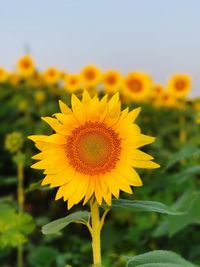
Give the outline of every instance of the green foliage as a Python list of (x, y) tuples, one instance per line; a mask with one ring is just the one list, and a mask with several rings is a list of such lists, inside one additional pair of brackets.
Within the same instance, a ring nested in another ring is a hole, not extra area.
[(175, 153), (165, 166), (163, 170), (165, 171), (171, 167), (178, 162), (180, 162), (180, 161), (188, 158), (189, 157), (199, 156), (200, 154), (200, 149), (199, 149), (195, 146), (187, 146), (183, 148), (177, 153)]
[(173, 252), (169, 251), (157, 250), (158, 251), (148, 252), (137, 256), (129, 257), (127, 259), (127, 263), (126, 267), (193, 267), (197, 266), (191, 263), (183, 258), (179, 255)]
[(17, 213), (15, 209), (9, 205), (7, 204), (0, 203), (0, 215), (1, 213), (0, 222), (0, 248), (3, 249), (7, 247), (16, 247), (20, 244), (24, 243), (27, 239), (27, 235), (31, 233), (33, 231), (34, 227), (34, 223), (32, 218), (29, 214), (25, 213), (21, 213), (21, 214)]
[(187, 226), (191, 224), (200, 224), (200, 210), (199, 206), (200, 200), (200, 192), (196, 191), (193, 192), (189, 191), (182, 195), (173, 206), (178, 209), (182, 211), (183, 211), (183, 215), (181, 215), (174, 219), (174, 217), (172, 216), (168, 216), (168, 218), (155, 230), (154, 235), (158, 237), (163, 235), (168, 234), (171, 236), (173, 235)]
[[(200, 173), (200, 157), (199, 153), (200, 145), (200, 126), (195, 123), (196, 114), (189, 103), (184, 110), (161, 108), (153, 108), (152, 106), (143, 104), (141, 115), (137, 120), (144, 134), (148, 134), (156, 137), (156, 141), (153, 145), (144, 147), (143, 151), (152, 154), (162, 168), (153, 171), (139, 170), (144, 186), (133, 188), (134, 195), (123, 194), (119, 197), (124, 198), (123, 207), (120, 201), (113, 200), (112, 212), (106, 219), (102, 234), (103, 265), (107, 267), (122, 267), (126, 265), (121, 255), (138, 255), (150, 250), (167, 249), (175, 251), (196, 264), (200, 264), (200, 244), (199, 218), (200, 202), (199, 196)], [(66, 212), (66, 204), (61, 201), (54, 202), (55, 190), (49, 190), (49, 187), (41, 187), (42, 173), (30, 169), (32, 155), (36, 152), (32, 143), (25, 138), (22, 151), (25, 155), (25, 185), (26, 199), (24, 208), (26, 212), (32, 214), (37, 224), (36, 230), (27, 237), (28, 230), (25, 234), (27, 223), (23, 213), (23, 221), (15, 210), (16, 202), (16, 167), (10, 154), (5, 148), (6, 135), (15, 131), (22, 133), (23, 137), (33, 134), (50, 134), (51, 130), (39, 117), (48, 116), (58, 111), (58, 98), (69, 104), (70, 95), (55, 86), (50, 87), (42, 86), (38, 88), (23, 82), (14, 86), (7, 84), (0, 84), (0, 154), (2, 155), (0, 163), (0, 197), (13, 205), (7, 205), (8, 213), (13, 214), (7, 217), (0, 209), (0, 241), (3, 235), (1, 224), (13, 225), (14, 230), (8, 231), (12, 236), (6, 246), (1, 245), (0, 256), (0, 266), (6, 267), (16, 266), (16, 258), (15, 260), (17, 240), (16, 233), (29, 241), (24, 244), (24, 251), (25, 255), (24, 266), (29, 267), (51, 266), (56, 267), (63, 267), (67, 264), (74, 267), (91, 266), (91, 240), (86, 228), (78, 224), (72, 224), (63, 231), (62, 227), (67, 225), (63, 216)], [(54, 234), (41, 235), (41, 226), (51, 221), (51, 218), (61, 218), (61, 224), (56, 224), (50, 229)], [(46, 95), (43, 103), (36, 101), (36, 93), (41, 91)], [(186, 135), (185, 143), (179, 140), (180, 130), (184, 131)], [(72, 211), (77, 211), (83, 209), (81, 205), (74, 207)], [(145, 263), (145, 267), (159, 267), (153, 263), (149, 262), (150, 266)], [(179, 124), (181, 116), (185, 118), (185, 125)], [(86, 223), (90, 215), (86, 215), (82, 223)], [(131, 109), (141, 104), (129, 104)], [(20, 227), (15, 226), (18, 217)], [(16, 241), (12, 249), (10, 242)], [(169, 267), (166, 263), (162, 263), (162, 267)], [(174, 215), (177, 211), (185, 214)], [(85, 211), (88, 206), (84, 206)]]
[(29, 265), (33, 267), (37, 266), (38, 267), (51, 267), (55, 266), (56, 260), (57, 257), (59, 253), (58, 252), (55, 248), (44, 246), (40, 246), (40, 247), (33, 249), (29, 255), (28, 259)]
[(78, 223), (87, 224), (87, 221), (88, 223), (90, 217), (90, 213), (86, 211), (78, 211), (73, 213), (63, 218), (58, 219), (53, 221), (42, 227), (42, 233), (45, 234), (55, 234), (59, 232), (61, 230), (67, 226), (71, 223)]
[(178, 210), (171, 208), (164, 204), (159, 202), (153, 201), (141, 201), (135, 200), (119, 199), (114, 199), (112, 203), (112, 206), (118, 208), (127, 208), (131, 211), (138, 212), (144, 211), (145, 212), (154, 212), (166, 214), (174, 215), (178, 215), (182, 214)]

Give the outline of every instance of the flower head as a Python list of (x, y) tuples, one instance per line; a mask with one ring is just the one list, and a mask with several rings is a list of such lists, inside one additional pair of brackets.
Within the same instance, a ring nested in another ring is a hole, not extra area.
[(81, 71), (81, 78), (84, 86), (88, 88), (89, 87), (93, 87), (97, 85), (100, 81), (101, 77), (101, 73), (99, 69), (96, 66), (92, 65), (88, 65), (84, 67)]
[(165, 92), (161, 98), (161, 106), (169, 108), (176, 107), (177, 107), (177, 101), (175, 97), (171, 94), (167, 93), (166, 94)]
[(0, 84), (2, 82), (6, 82), (9, 76), (9, 74), (4, 68), (0, 67)]
[(64, 81), (64, 86), (69, 92), (73, 93), (77, 91), (81, 88), (80, 77), (79, 75), (73, 74), (69, 74), (65, 76)]
[(34, 94), (35, 101), (37, 104), (41, 104), (45, 101), (46, 97), (46, 95), (44, 91), (38, 90), (40, 91), (36, 91)]
[(165, 93), (165, 89), (163, 85), (159, 84), (154, 84), (156, 85), (153, 85), (151, 92), (149, 96), (149, 99), (152, 104), (157, 107), (163, 106), (162, 105), (162, 100)]
[(117, 92), (120, 88), (122, 84), (122, 79), (120, 73), (114, 70), (110, 70), (106, 72), (103, 76), (103, 84), (106, 92), (109, 93), (113, 94)]
[(17, 65), (17, 70), (22, 77), (29, 77), (33, 75), (35, 71), (35, 66), (33, 60), (29, 55), (26, 55), (24, 56), (18, 60)]
[(132, 72), (127, 75), (124, 80), (123, 93), (124, 95), (128, 97), (132, 100), (139, 101), (141, 101), (147, 98), (149, 95), (152, 84), (151, 79), (147, 74), (139, 72)]
[(100, 101), (96, 96), (92, 98), (85, 90), (81, 101), (74, 95), (72, 95), (72, 109), (68, 108), (64, 103), (60, 101), (60, 105), (61, 113), (54, 114), (56, 118), (48, 117), (43, 118), (56, 132), (50, 136), (40, 135), (29, 136), (30, 139), (35, 142), (36, 146), (41, 152), (32, 158), (40, 161), (31, 166), (38, 169), (44, 169), (45, 177), (42, 184), (44, 185), (48, 184), (52, 187), (59, 187), (56, 197), (56, 199), (62, 198), (68, 202), (68, 209), (78, 203), (84, 198), (84, 205), (93, 195), (100, 205), (103, 199), (109, 206), (111, 203), (111, 198), (113, 194), (118, 199), (120, 190), (128, 193), (132, 193), (131, 186), (141, 186), (142, 182), (138, 174), (134, 168), (156, 168), (160, 166), (152, 161), (153, 157), (139, 150), (140, 147), (154, 142), (155, 138), (142, 134), (138, 126), (134, 122), (140, 111), (140, 107), (129, 112), (128, 108), (122, 111), (118, 93), (116, 94), (108, 101), (105, 95)]
[(176, 98), (182, 98), (186, 97), (191, 89), (191, 77), (189, 75), (183, 74), (177, 74), (173, 76), (172, 77), (168, 82), (168, 89), (169, 93), (173, 94)]
[(11, 153), (15, 153), (21, 149), (23, 144), (23, 138), (21, 133), (16, 131), (11, 133), (10, 133), (6, 135), (5, 144), (5, 148)]
[(59, 71), (55, 68), (54, 67), (50, 67), (46, 69), (43, 74), (43, 77), (46, 83), (52, 85), (57, 83), (61, 77), (61, 75)]

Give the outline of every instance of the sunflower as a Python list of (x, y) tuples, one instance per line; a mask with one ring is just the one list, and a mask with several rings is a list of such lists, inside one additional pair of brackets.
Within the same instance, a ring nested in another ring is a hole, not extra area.
[(152, 83), (151, 79), (147, 74), (139, 72), (131, 72), (133, 73), (129, 73), (125, 78), (124, 81), (123, 92), (122, 90), (123, 95), (131, 99), (131, 100), (140, 101), (144, 100), (149, 96), (151, 87), (152, 87)]
[(165, 93), (165, 89), (163, 85), (159, 84), (154, 84), (156, 85), (153, 85), (149, 98), (149, 99), (154, 105), (158, 107), (161, 106), (162, 98)]
[(40, 105), (41, 104), (45, 101), (46, 97), (46, 95), (44, 91), (40, 90), (38, 91), (37, 89), (34, 93), (35, 102)]
[(120, 73), (114, 70), (110, 70), (106, 72), (103, 76), (103, 83), (105, 91), (108, 93), (114, 94), (115, 93), (120, 89), (122, 83), (122, 79)]
[(0, 83), (5, 82), (8, 80), (9, 74), (4, 68), (0, 67)]
[(67, 201), (69, 210), (74, 205), (78, 203), (84, 198), (83, 204), (87, 203), (90, 198), (94, 196), (100, 205), (103, 199), (110, 206), (112, 195), (118, 198), (120, 190), (128, 193), (132, 193), (131, 186), (141, 186), (142, 182), (138, 174), (134, 168), (156, 168), (160, 166), (152, 161), (153, 157), (139, 150), (140, 147), (154, 142), (155, 138), (142, 134), (138, 126), (134, 122), (140, 111), (140, 107), (129, 112), (128, 108), (122, 111), (118, 93), (113, 96), (109, 102), (106, 95), (100, 101), (96, 96), (92, 98), (85, 90), (81, 102), (73, 93), (71, 98), (72, 109), (68, 108), (63, 102), (59, 101), (61, 113), (55, 114), (55, 118), (49, 117), (44, 117), (43, 120), (49, 124), (56, 132), (50, 136), (42, 135), (37, 135), (29, 136), (29, 139), (35, 142), (36, 146), (41, 152), (32, 158), (40, 161), (32, 165), (32, 168), (44, 170), (45, 177), (41, 185), (50, 184), (51, 187), (59, 187), (55, 200), (62, 198)]
[(100, 81), (101, 79), (101, 74), (100, 70), (95, 66), (93, 65), (89, 65), (85, 66), (81, 71), (81, 75), (80, 73), (81, 79), (82, 81), (84, 86), (88, 88), (96, 86)]
[(164, 86), (161, 84), (155, 84), (153, 87), (152, 93), (158, 95), (163, 95), (163, 94), (165, 90)]
[(17, 70), (21, 76), (25, 78), (25, 77), (29, 77), (33, 75), (35, 71), (35, 66), (33, 60), (29, 55), (26, 55), (24, 56), (18, 60), (17, 65)]
[(64, 81), (64, 86), (68, 91), (72, 93), (78, 91), (81, 87), (80, 76), (76, 74), (69, 74), (65, 76)]
[(191, 77), (189, 75), (183, 74), (177, 74), (173, 76), (172, 77), (168, 82), (168, 89), (169, 93), (173, 94), (176, 98), (182, 98), (186, 97), (191, 89)]
[(21, 77), (18, 73), (14, 72), (12, 72), (11, 74), (10, 72), (9, 79), (9, 83), (15, 86), (21, 82)]
[(175, 97), (171, 94), (167, 93), (164, 93), (161, 99), (161, 101), (160, 105), (164, 107), (170, 108), (175, 107), (177, 107), (177, 101)]
[(61, 78), (61, 74), (57, 69), (53, 67), (50, 67), (46, 69), (43, 74), (43, 77), (46, 83), (52, 85), (52, 84), (56, 84), (60, 79)]

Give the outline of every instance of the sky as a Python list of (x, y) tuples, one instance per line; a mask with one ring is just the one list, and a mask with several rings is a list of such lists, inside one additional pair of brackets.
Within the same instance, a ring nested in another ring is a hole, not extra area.
[(0, 0), (0, 66), (4, 66), (10, 69), (14, 67), (16, 60), (26, 52), (29, 51), (36, 61), (38, 68), (42, 70), (48, 66), (54, 66), (72, 73), (77, 72), (86, 64), (96, 64), (104, 71), (114, 68), (125, 74), (131, 71), (144, 71), (152, 75), (155, 82), (164, 84), (173, 73), (187, 73), (192, 76), (193, 84), (192, 96), (200, 96), (200, 0), (56, 0), (16, 0)]

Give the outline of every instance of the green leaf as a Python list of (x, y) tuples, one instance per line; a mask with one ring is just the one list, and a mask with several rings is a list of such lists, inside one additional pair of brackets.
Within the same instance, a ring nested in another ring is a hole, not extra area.
[(148, 252), (143, 254), (127, 258), (127, 263), (126, 267), (193, 267), (197, 266), (195, 265), (181, 257), (181, 256), (171, 251), (158, 250), (156, 251)]
[(188, 193), (184, 194), (174, 206), (178, 208), (180, 210), (185, 211), (185, 214), (180, 216), (176, 218), (176, 220), (171, 216), (169, 216), (169, 233), (171, 237), (173, 235), (187, 226), (191, 224), (198, 223), (200, 223), (200, 192), (186, 192)]
[(8, 177), (4, 176), (6, 177), (0, 176), (0, 185), (3, 186), (12, 185), (17, 183), (17, 177)]
[(112, 203), (112, 207), (123, 208), (128, 208), (128, 209), (133, 211), (136, 212), (144, 211), (145, 212), (154, 212), (168, 214), (174, 215), (178, 215), (182, 214), (182, 213), (160, 202), (152, 201), (146, 201), (132, 200), (118, 199), (114, 199)]
[(17, 213), (15, 209), (11, 206), (7, 204), (1, 203), (0, 204), (0, 215), (1, 213), (0, 222), (0, 248), (12, 247), (16, 247), (20, 244), (24, 243), (27, 239), (26, 236), (33, 231), (35, 225), (32, 218), (29, 214), (25, 213)]
[(50, 190), (50, 187), (46, 186), (41, 186), (42, 181), (43, 179), (40, 180), (34, 183), (29, 184), (31, 185), (24, 191), (27, 193), (37, 190), (46, 191), (46, 190)]
[(199, 155), (200, 153), (200, 149), (199, 149), (195, 146), (190, 146), (192, 147), (187, 147), (182, 149), (182, 150), (177, 153), (173, 155), (171, 159), (165, 167), (164, 170), (165, 171), (172, 167), (174, 164), (182, 160), (195, 155)]
[(173, 217), (175, 216), (168, 216), (168, 218), (155, 230), (153, 235), (157, 237), (168, 234), (171, 236), (178, 232), (187, 226), (191, 224), (200, 223), (200, 192), (196, 191), (190, 192), (192, 191), (187, 191), (189, 192), (184, 193), (176, 202), (173, 206), (173, 208), (179, 210), (183, 212), (183, 214), (181, 214), (175, 218)]
[(35, 267), (35, 266), (40, 267), (51, 267), (55, 266), (55, 262), (58, 255), (58, 251), (55, 249), (51, 247), (44, 246), (40, 246), (40, 247), (32, 249), (31, 252), (28, 257), (28, 261), (30, 265), (30, 266)]
[(53, 234), (57, 233), (61, 230), (67, 226), (71, 223), (81, 223), (85, 224), (89, 221), (90, 215), (90, 213), (86, 211), (77, 211), (63, 218), (58, 219), (51, 222), (47, 224), (42, 227), (42, 233), (45, 234)]
[(180, 183), (184, 182), (186, 179), (187, 178), (197, 174), (200, 174), (200, 166), (193, 166), (186, 169), (183, 169), (183, 170), (174, 175), (173, 174), (173, 179), (177, 179), (177, 182)]

